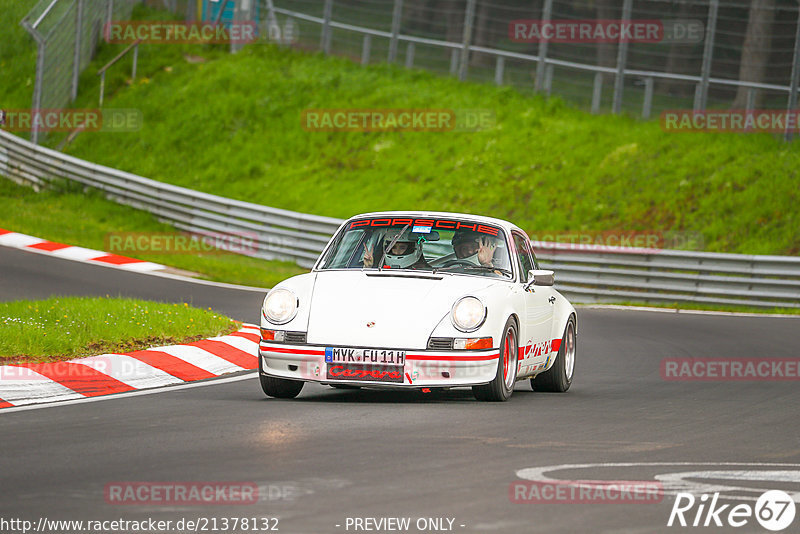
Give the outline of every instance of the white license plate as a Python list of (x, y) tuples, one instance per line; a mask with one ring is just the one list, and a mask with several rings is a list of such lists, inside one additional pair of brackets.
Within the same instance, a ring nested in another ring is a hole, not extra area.
[(361, 363), (379, 365), (388, 365), (403, 366), (405, 362), (406, 351), (386, 349), (352, 348), (340, 347), (325, 347), (325, 361), (328, 363)]

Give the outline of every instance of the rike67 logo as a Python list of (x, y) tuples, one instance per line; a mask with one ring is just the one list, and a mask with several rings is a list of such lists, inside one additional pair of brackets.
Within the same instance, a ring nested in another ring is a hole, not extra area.
[(712, 526), (720, 527), (727, 526), (737, 528), (752, 524), (753, 518), (764, 528), (771, 531), (782, 531), (791, 525), (795, 517), (796, 511), (796, 506), (792, 496), (782, 490), (771, 490), (762, 494), (753, 505), (747, 504), (719, 504), (720, 493), (708, 494), (702, 494), (698, 499), (691, 493), (678, 493), (667, 523), (668, 527), (677, 526), (707, 527)]

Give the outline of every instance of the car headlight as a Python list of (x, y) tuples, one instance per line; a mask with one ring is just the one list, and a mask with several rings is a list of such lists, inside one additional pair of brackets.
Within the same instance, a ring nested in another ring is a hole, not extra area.
[(296, 315), (298, 306), (298, 298), (293, 292), (287, 289), (276, 289), (269, 293), (265, 300), (263, 308), (266, 319), (270, 322), (276, 324), (283, 324), (288, 322)]
[(487, 311), (485, 305), (477, 298), (472, 296), (468, 296), (460, 299), (455, 303), (451, 311), (451, 323), (459, 330), (465, 332), (471, 332), (477, 330), (484, 322), (487, 315)]

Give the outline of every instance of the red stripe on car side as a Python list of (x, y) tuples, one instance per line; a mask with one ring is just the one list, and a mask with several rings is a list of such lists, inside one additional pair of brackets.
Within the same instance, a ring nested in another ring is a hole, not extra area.
[(235, 336), (244, 338), (256, 343), (260, 342), (260, 335), (255, 333), (250, 333), (238, 331), (228, 335)]
[(48, 241), (44, 241), (44, 242), (36, 244), (26, 246), (26, 248), (30, 248), (45, 251), (55, 251), (71, 247), (72, 245), (57, 243)]
[(309, 355), (320, 356), (324, 356), (324, 350), (297, 349), (284, 348), (280, 347), (276, 347), (265, 345), (264, 348), (265, 351), (272, 352), (292, 354)]
[(153, 350), (144, 350), (142, 351), (136, 351), (125, 354), (151, 366), (161, 370), (184, 381), (189, 381), (198, 380), (215, 377), (216, 375), (172, 355), (164, 352)]
[(28, 368), (82, 395), (89, 397), (131, 391), (136, 389), (88, 366), (77, 363), (63, 362), (55, 362), (42, 364), (26, 363), (15, 364), (15, 366)]
[[(6, 401), (3, 401), (1, 398), (0, 400), (0, 408), (2, 408), (13, 407), (14, 405)], [(4, 232), (0, 231), (0, 235), (2, 235), (2, 233)]]
[(471, 356), (448, 356), (426, 355), (407, 355), (405, 360), (431, 360), (454, 361), (483, 361), (496, 359), (499, 357), (499, 353)]
[(188, 346), (193, 346), (209, 352), (234, 364), (247, 369), (254, 369), (258, 367), (258, 360), (257, 356), (253, 355), (220, 341), (206, 340), (200, 340), (200, 341), (189, 343)]

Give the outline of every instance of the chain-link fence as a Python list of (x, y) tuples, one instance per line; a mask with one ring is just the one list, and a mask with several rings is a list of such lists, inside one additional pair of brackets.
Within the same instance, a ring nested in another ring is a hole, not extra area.
[[(26, 16), (21, 23), (34, 39), (37, 45), (36, 79), (32, 107), (34, 115), (42, 110), (62, 108), (77, 97), (79, 76), (81, 72), (91, 61), (102, 34), (104, 24), (113, 20), (126, 20), (130, 18), (134, 5), (142, 0), (41, 0)], [(31, 135), (33, 143), (38, 143), (44, 132), (40, 131), (39, 121), (34, 118)]]
[[(560, 96), (593, 111), (623, 111), (648, 117), (669, 109), (795, 109), (800, 55), (797, 1), (793, 0), (597, 0), (590, 2), (562, 0), (263, 0), (262, 8), (276, 16), (292, 18), (299, 24), (300, 46), (348, 56), (361, 62), (388, 61), (455, 75), (463, 79), (513, 85)], [(641, 36), (609, 31), (626, 23), (648, 29), (654, 24), (657, 31)]]

